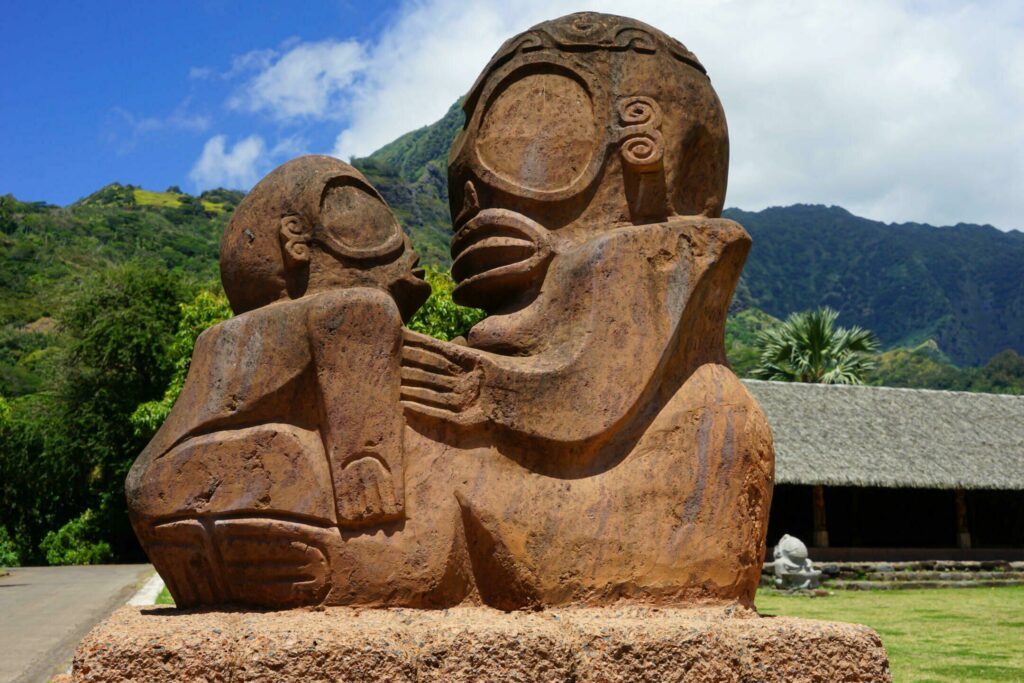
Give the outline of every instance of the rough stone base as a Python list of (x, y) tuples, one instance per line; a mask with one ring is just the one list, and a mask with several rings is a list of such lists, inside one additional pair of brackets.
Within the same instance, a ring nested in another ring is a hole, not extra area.
[(275, 612), (189, 612), (169, 608), (123, 607), (96, 628), (80, 644), (73, 664), (72, 681), (489, 681), (658, 681), (891, 681), (887, 657), (878, 635), (866, 626), (776, 617), (764, 619), (742, 609), (706, 609), (597, 608), (553, 610), (535, 613), (505, 613), (486, 608), (458, 608), (445, 611), (328, 609)]

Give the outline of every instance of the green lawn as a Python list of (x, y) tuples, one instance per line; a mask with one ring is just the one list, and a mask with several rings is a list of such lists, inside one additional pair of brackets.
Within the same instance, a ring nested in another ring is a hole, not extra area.
[(755, 602), (761, 614), (799, 617), (868, 624), (878, 632), (888, 653), (894, 681), (900, 683), (915, 681), (943, 682), (994, 681), (1024, 681), (1024, 587), (882, 591), (837, 591), (827, 597), (791, 597), (768, 591), (760, 591)]
[(174, 605), (175, 603), (168, 590), (165, 586), (157, 597), (155, 604), (160, 605)]

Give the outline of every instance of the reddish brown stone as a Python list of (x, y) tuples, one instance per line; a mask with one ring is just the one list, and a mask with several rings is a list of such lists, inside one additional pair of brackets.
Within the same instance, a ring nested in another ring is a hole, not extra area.
[(302, 157), (274, 171), (242, 202), (225, 233), (220, 261), (224, 285), (237, 316), (201, 335), (186, 385), (171, 415), (130, 473), (127, 492), (136, 532), (179, 604), (289, 607), (308, 604), (432, 607), (483, 604), (508, 610), (575, 604), (751, 604), (760, 573), (773, 473), (771, 434), (760, 408), (728, 368), (723, 347), (725, 315), (751, 241), (740, 225), (720, 218), (727, 177), (728, 139), (723, 111), (703, 67), (684, 46), (653, 28), (626, 18), (584, 12), (538, 25), (504, 44), (465, 98), (466, 125), (450, 152), (455, 299), (485, 308), (490, 315), (456, 343), (440, 342), (401, 327), (425, 296), (413, 251), (381, 198), (352, 167), (325, 157)]
[(876, 634), (864, 626), (786, 618), (759, 618), (747, 610), (701, 609), (595, 608), (505, 613), (486, 608), (457, 608), (445, 611), (335, 608), (264, 613), (226, 612), (180, 612), (173, 609), (124, 607), (89, 634), (76, 651), (71, 678), (74, 682), (167, 681), (171, 680), (292, 681), (472, 682), (498, 681), (625, 683), (683, 681), (690, 683), (744, 681), (800, 683), (882, 682), (891, 680), (886, 655)]

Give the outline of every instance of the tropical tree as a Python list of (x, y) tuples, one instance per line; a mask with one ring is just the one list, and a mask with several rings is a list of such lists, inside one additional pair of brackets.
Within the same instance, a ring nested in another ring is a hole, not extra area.
[(837, 312), (826, 307), (820, 309), (791, 314), (782, 324), (763, 331), (757, 336), (761, 354), (758, 366), (752, 376), (762, 379), (795, 382), (838, 384), (862, 384), (869, 371), (875, 367), (875, 357), (880, 343), (871, 331), (856, 326), (845, 328), (836, 326)]

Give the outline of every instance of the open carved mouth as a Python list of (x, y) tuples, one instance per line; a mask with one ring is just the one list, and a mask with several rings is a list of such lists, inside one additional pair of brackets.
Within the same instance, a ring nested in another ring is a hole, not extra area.
[(503, 209), (486, 209), (480, 212), (458, 230), (452, 242), (451, 252), (453, 257), (452, 276), (458, 284), (453, 294), (457, 303), (491, 309), (508, 295), (519, 291), (541, 273), (551, 256), (547, 230), (539, 224), (518, 213)]

